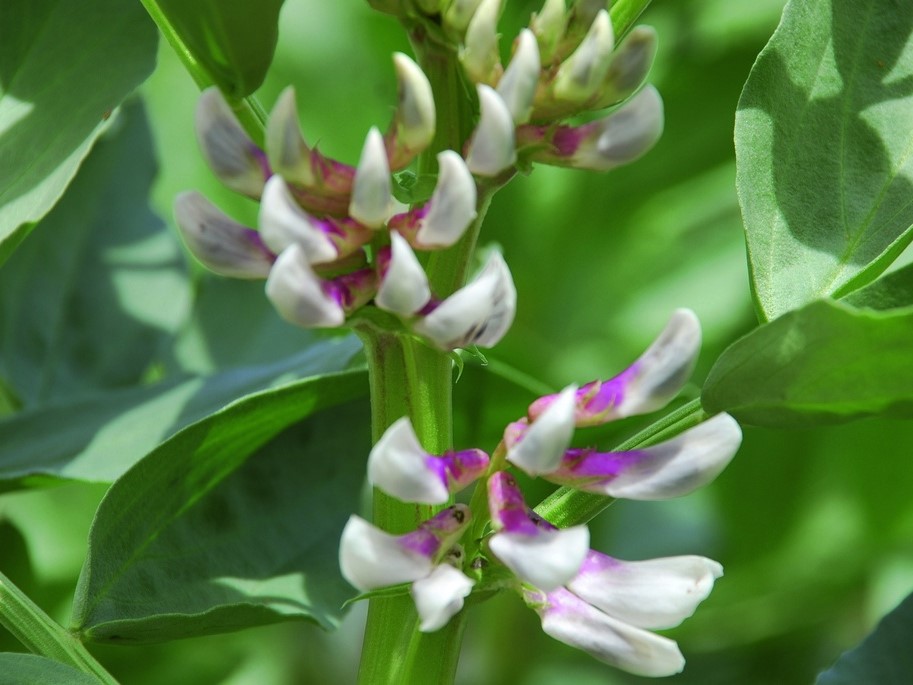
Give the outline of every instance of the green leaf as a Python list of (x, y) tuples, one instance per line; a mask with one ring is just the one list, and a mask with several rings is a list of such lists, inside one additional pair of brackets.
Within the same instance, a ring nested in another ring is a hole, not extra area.
[(865, 287), (846, 296), (842, 301), (855, 307), (864, 307), (879, 310), (895, 309), (913, 305), (913, 263), (883, 276)]
[[(310, 393), (308, 376), (344, 370), (352, 356), (360, 352), (360, 346), (355, 336), (324, 341), (293, 357), (268, 365), (237, 368), (206, 376), (194, 376), (113, 392), (69, 403), (19, 413), (0, 420), (0, 481), (7, 481), (6, 488), (64, 479), (111, 482), (167, 438), (190, 424), (204, 419), (239, 397), (236, 405), (249, 406), (252, 411), (269, 412), (274, 403), (297, 402), (298, 395)], [(340, 384), (356, 383), (361, 394), (367, 393), (364, 371), (351, 371)], [(288, 422), (298, 420), (293, 413)]]
[(31, 654), (13, 653), (0, 653), (0, 671), (3, 675), (3, 685), (98, 685), (98, 680), (94, 677), (69, 666), (45, 657)]
[(896, 258), (913, 237), (913, 157), (910, 153), (913, 137), (913, 4), (899, 0), (794, 0), (787, 5), (780, 26), (758, 58), (740, 99), (736, 120), (737, 185), (745, 224), (754, 294), (762, 317), (769, 320), (824, 296), (841, 296), (870, 282)]
[(913, 650), (909, 649), (913, 641), (913, 595), (910, 595), (897, 607), (883, 618), (872, 633), (857, 647), (843, 654), (832, 668), (822, 673), (816, 681), (816, 685), (907, 685), (913, 672)]
[(184, 0), (151, 0), (148, 4), (157, 6), (197, 60), (201, 62), (216, 84), (232, 98), (240, 99), (249, 95), (261, 85), (272, 60), (278, 35), (278, 19), (283, 0), (197, 0), (191, 3)]
[(111, 111), (150, 74), (154, 66), (157, 40), (155, 28), (140, 4), (118, 0), (94, 0), (88, 3), (75, 3), (62, 0), (4, 0), (0, 5), (0, 185), (0, 265), (29, 230), (21, 226), (39, 221), (58, 200), (98, 135), (105, 129)]
[[(353, 593), (338, 571), (338, 540), (348, 515), (358, 508), (366, 456), (370, 446), (367, 403), (336, 405), (361, 393), (363, 377), (351, 373), (310, 378), (293, 396), (265, 396), (260, 403), (242, 402), (182, 431), (141, 461), (112, 486), (99, 507), (90, 535), (88, 557), (78, 583), (72, 626), (90, 640), (147, 642), (226, 631), (294, 618), (311, 619), (326, 628), (335, 627), (341, 616), (341, 604)], [(308, 420), (259, 449), (292, 421), (310, 416)]]
[(395, 198), (400, 202), (413, 205), (423, 203), (429, 200), (434, 191), (437, 181), (437, 174), (426, 174), (416, 175), (413, 171), (405, 170), (394, 175), (394, 183), (392, 187), (392, 192)]
[(26, 407), (61, 401), (93, 391), (137, 384), (188, 314), (190, 294), (183, 255), (175, 237), (147, 207), (147, 197), (157, 169), (143, 107), (137, 101), (124, 107), (111, 129), (97, 144), (58, 205), (42, 221), (39, 228), (0, 273), (0, 372)]
[(913, 416), (913, 365), (910, 361), (910, 343), (913, 338), (913, 308), (885, 312), (857, 310), (838, 302), (821, 300), (789, 313), (752, 331), (725, 350), (711, 370), (703, 390), (702, 403), (708, 413), (728, 411), (744, 422), (770, 426), (799, 426), (816, 422), (830, 423), (876, 414)]

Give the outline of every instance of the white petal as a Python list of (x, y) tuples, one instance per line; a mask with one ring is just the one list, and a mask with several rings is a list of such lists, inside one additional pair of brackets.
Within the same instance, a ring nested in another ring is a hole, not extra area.
[(422, 221), (416, 237), (419, 243), (430, 248), (440, 248), (452, 246), (464, 233), (476, 216), (477, 189), (472, 175), (462, 157), (452, 150), (445, 150), (438, 154), (439, 173), (434, 192), (430, 200), (430, 209)]
[(480, 119), (469, 145), (466, 162), (471, 172), (480, 176), (495, 176), (514, 164), (516, 160), (515, 133), (511, 111), (495, 90), (481, 83), (477, 88), (480, 101)]
[(722, 566), (713, 560), (698, 556), (680, 556), (633, 562), (621, 561), (591, 552), (578, 574), (567, 586), (571, 592), (613, 617), (641, 628), (658, 629), (675, 627), (693, 614), (698, 604), (708, 596), (716, 579), (722, 576)]
[(382, 134), (373, 126), (367, 136), (354, 178), (351, 202), (349, 206), (350, 215), (365, 226), (376, 228), (383, 226), (391, 214), (393, 203), (389, 163)]
[(311, 166), (310, 151), (302, 136), (298, 116), (294, 88), (290, 86), (282, 91), (268, 119), (265, 138), (266, 151), (271, 165), (276, 172), (291, 181), (304, 185), (313, 185), (315, 181)]
[(535, 419), (526, 431), (518, 444), (509, 447), (507, 457), (509, 461), (532, 476), (553, 471), (558, 467), (565, 452), (568, 448), (575, 428), (576, 400), (577, 386), (571, 385), (564, 389), (542, 414)]
[(444, 504), (450, 496), (447, 485), (436, 472), (428, 468), (427, 461), (428, 454), (422, 447), (407, 417), (402, 417), (393, 423), (386, 431), (371, 451), (368, 460), (368, 478), (371, 483), (387, 493), (405, 502), (432, 504)]
[(741, 431), (737, 422), (727, 414), (719, 414), (666, 442), (636, 450), (647, 455), (621, 472), (600, 491), (604, 494), (618, 498), (646, 500), (660, 500), (685, 495), (710, 482), (727, 466), (741, 444)]
[(691, 310), (679, 309), (674, 312), (667, 325), (657, 338), (632, 366), (636, 367), (636, 377), (625, 387), (624, 396), (615, 413), (616, 417), (625, 417), (649, 412), (664, 406), (676, 396), (693, 371), (701, 345), (701, 335), (700, 322)]
[(222, 275), (239, 278), (266, 278), (272, 266), (272, 257), (255, 231), (231, 219), (198, 192), (184, 192), (175, 199), (175, 218), (189, 249), (206, 266), (213, 271)]
[(549, 595), (551, 606), (541, 612), (543, 630), (552, 637), (571, 646), (585, 651), (598, 660), (637, 675), (656, 677), (672, 675), (681, 672), (684, 666), (684, 660), (675, 642), (669, 639), (629, 625), (605, 614), (562, 588)]
[(266, 179), (263, 166), (263, 154), (243, 129), (219, 89), (213, 85), (202, 92), (195, 114), (195, 129), (204, 155), (215, 174), (231, 189), (254, 198), (259, 198)]
[(430, 559), (401, 545), (398, 538), (377, 528), (358, 516), (352, 515), (344, 528), (340, 543), (339, 560), (341, 571), (346, 580), (361, 591), (366, 591), (390, 585), (413, 581), (428, 575), (432, 569), (432, 563)]
[(564, 33), (567, 22), (567, 18), (565, 0), (545, 0), (541, 10), (533, 15), (530, 24), (530, 28), (536, 36), (539, 47), (546, 56), (546, 61), (550, 60), (554, 48)]
[(547, 592), (551, 591), (570, 581), (577, 573), (589, 549), (589, 531), (585, 525), (557, 530), (542, 530), (534, 535), (526, 535), (518, 533), (500, 532), (493, 535), (489, 541), (490, 548), (500, 561), (509, 568), (521, 579)]
[(501, 7), (501, 0), (482, 0), (472, 17), (467, 28), (464, 40), (464, 45), (460, 52), (460, 60), (472, 82), (483, 83), (488, 82), (495, 74), (500, 62), (498, 43), (497, 23)]
[(603, 9), (598, 12), (584, 39), (572, 55), (563, 62), (556, 75), (554, 83), (554, 93), (557, 98), (574, 102), (583, 102), (598, 92), (608, 71), (614, 46), (614, 35), (608, 12)]
[(508, 330), (513, 320), (516, 306), (516, 291), (507, 266), (500, 254), (494, 251), (485, 266), (476, 279), (447, 298), (436, 308), (414, 326), (416, 332), (427, 337), (443, 349), (452, 349), (473, 344), (489, 347), (497, 343)]
[(266, 294), (282, 317), (293, 324), (305, 327), (333, 327), (341, 325), (345, 320), (345, 313), (342, 307), (324, 291), (321, 281), (312, 270), (301, 248), (297, 245), (291, 245), (279, 255), (269, 275), (266, 286)]
[(663, 131), (664, 117), (662, 100), (657, 90), (651, 85), (647, 85), (638, 93), (610, 115), (598, 123), (596, 139), (589, 144), (581, 145), (573, 158), (573, 165), (582, 168), (604, 171), (634, 161), (647, 152), (659, 139)]
[(431, 86), (423, 71), (413, 60), (404, 54), (397, 52), (393, 57), (399, 83), (399, 103), (397, 115), (400, 125), (398, 141), (415, 151), (423, 149), (432, 141), (435, 130), (435, 106)]
[(382, 309), (405, 316), (410, 316), (422, 308), (429, 301), (431, 294), (426, 274), (407, 241), (395, 231), (391, 231), (391, 259), (374, 302)]
[(457, 31), (461, 31), (465, 30), (480, 4), (481, 0), (452, 0), (444, 15), (444, 19), (445, 23)]
[(516, 50), (505, 72), (497, 84), (497, 92), (502, 98), (511, 114), (515, 124), (525, 123), (529, 118), (540, 75), (540, 62), (538, 46), (534, 34), (528, 29), (523, 29), (520, 33)]
[(444, 627), (451, 617), (460, 611), (464, 604), (463, 599), (470, 594), (474, 581), (452, 566), (442, 563), (434, 569), (428, 577), (417, 580), (412, 584), (411, 593), (421, 620), (419, 631), (432, 632)]
[(260, 205), (259, 220), (260, 229), (263, 240), (274, 252), (279, 253), (292, 244), (297, 244), (303, 251), (310, 263), (315, 264), (333, 261), (338, 257), (338, 251), (328, 236), (311, 222), (311, 218), (297, 203), (282, 177), (275, 175), (266, 183)]

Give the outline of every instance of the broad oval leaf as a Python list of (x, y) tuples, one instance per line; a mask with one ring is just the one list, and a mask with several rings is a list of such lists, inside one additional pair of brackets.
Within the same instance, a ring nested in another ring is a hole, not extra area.
[[(362, 393), (363, 375), (351, 372), (310, 378), (292, 394), (263, 396), (260, 402), (240, 402), (180, 432), (138, 463), (111, 487), (98, 509), (89, 537), (89, 552), (77, 588), (72, 627), (91, 640), (148, 642), (222, 632), (289, 619), (310, 619), (327, 628), (335, 626), (351, 590), (339, 574), (337, 556), (339, 536), (349, 514), (357, 509), (369, 440), (367, 403), (338, 405)], [(307, 421), (272, 439), (293, 421), (306, 417)]]
[(740, 99), (736, 120), (737, 188), (744, 218), (753, 289), (761, 318), (769, 320), (821, 297), (841, 296), (871, 281), (896, 258), (913, 237), (913, 142), (913, 3), (902, 0), (792, 0), (785, 9), (781, 24), (756, 61)]
[(703, 388), (702, 403), (707, 413), (730, 412), (743, 422), (771, 426), (795, 426), (843, 421), (874, 414), (913, 416), (913, 364), (911, 360), (911, 342), (913, 338), (913, 307), (891, 311), (857, 310), (839, 302), (821, 300), (789, 313), (752, 331), (725, 350), (711, 370)]
[(842, 655), (832, 668), (821, 674), (816, 681), (816, 685), (907, 685), (913, 672), (913, 650), (909, 649), (913, 641), (913, 595), (910, 595), (898, 606), (883, 618), (872, 633), (858, 646)]
[(200, 61), (219, 87), (232, 97), (238, 99), (248, 96), (262, 84), (274, 54), (278, 33), (278, 19), (283, 0), (198, 0), (191, 2), (184, 0), (158, 0), (156, 4), (196, 59)]
[[(112, 482), (167, 438), (194, 422), (202, 421), (236, 399), (236, 405), (255, 407), (260, 411), (270, 411), (275, 403), (295, 402), (298, 393), (309, 393), (307, 376), (345, 370), (361, 348), (356, 338), (352, 336), (315, 342), (301, 353), (273, 363), (234, 368), (207, 375), (187, 376), (150, 385), (114, 391), (65, 403), (22, 412), (0, 419), (0, 490), (63, 480)], [(363, 369), (354, 372), (362, 394), (368, 393)], [(286, 413), (288, 424), (301, 417)]]
[(190, 288), (185, 261), (177, 239), (149, 209), (147, 199), (157, 168), (143, 106), (134, 101), (123, 108), (114, 125), (97, 143), (59, 203), (39, 224), (39, 229), (0, 272), (0, 372), (25, 408), (64, 400), (102, 390), (137, 385), (190, 311)]
[(58, 200), (97, 136), (101, 133), (112, 110), (151, 73), (155, 62), (157, 36), (155, 27), (140, 3), (110, 0), (76, 3), (63, 0), (4, 0), (0, 5), (0, 265), (29, 231), (29, 226), (43, 217)]
[(5, 685), (98, 685), (98, 679), (93, 676), (67, 665), (42, 656), (19, 653), (0, 653), (0, 671)]

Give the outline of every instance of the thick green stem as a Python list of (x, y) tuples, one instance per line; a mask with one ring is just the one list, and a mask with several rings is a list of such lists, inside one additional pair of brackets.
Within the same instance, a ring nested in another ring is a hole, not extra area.
[(117, 685), (117, 681), (95, 659), (78, 639), (53, 620), (0, 571), (0, 623), (27, 648), (32, 652), (74, 667), (79, 670), (96, 677), (99, 682), (109, 685)]
[[(169, 19), (156, 0), (141, 0), (148, 13), (179, 58), (190, 75), (201, 90), (213, 85), (222, 85), (216, 75), (212, 74), (196, 56)], [(240, 100), (229, 100), (236, 116), (251, 138), (259, 145), (263, 144), (264, 131), (267, 118), (266, 112), (254, 96), (250, 95)]]

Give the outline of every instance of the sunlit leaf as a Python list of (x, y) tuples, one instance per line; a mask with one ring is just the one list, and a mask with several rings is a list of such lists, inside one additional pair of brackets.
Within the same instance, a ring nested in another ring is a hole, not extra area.
[(836, 422), (873, 414), (913, 416), (913, 365), (910, 360), (913, 337), (913, 309), (909, 308), (887, 312), (855, 309), (837, 302), (822, 300), (791, 312), (755, 330), (733, 344), (722, 354), (709, 374), (703, 390), (702, 402), (708, 414), (726, 410), (745, 422), (773, 426), (790, 426), (822, 422)]
[[(322, 376), (307, 380), (307, 390), (262, 412), (256, 403), (237, 404), (181, 432), (141, 461), (112, 486), (99, 508), (89, 539), (89, 554), (80, 579), (74, 609), (73, 627), (91, 640), (144, 642), (226, 631), (293, 618), (307, 618), (332, 628), (341, 616), (341, 605), (353, 592), (339, 574), (337, 556), (339, 535), (350, 513), (357, 509), (369, 440), (367, 403), (334, 406), (356, 394), (348, 376)], [(312, 417), (261, 448), (294, 418)]]
[(883, 618), (873, 632), (857, 647), (843, 654), (832, 668), (821, 674), (816, 681), (816, 685), (907, 685), (913, 672), (913, 651), (909, 648), (913, 640), (913, 595), (906, 598), (901, 604)]
[(91, 146), (107, 124), (106, 120), (123, 99), (153, 71), (157, 41), (155, 28), (140, 3), (109, 0), (76, 3), (63, 0), (4, 0), (0, 5), (0, 264), (29, 230), (22, 226), (40, 220), (58, 200)]
[(913, 237), (913, 155), (909, 154), (913, 131), (913, 3), (877, 0), (794, 0), (788, 4), (779, 28), (759, 57), (744, 88), (736, 119), (737, 184), (745, 223), (754, 292), (762, 318), (771, 319), (823, 296), (846, 294), (872, 280), (892, 262)]
[(135, 103), (125, 107), (111, 130), (97, 144), (58, 205), (41, 222), (37, 230), (0, 273), (0, 372), (25, 407), (56, 402), (110, 388), (126, 387), (137, 384), (188, 314), (190, 294), (184, 259), (176, 238), (148, 208), (147, 196), (157, 170), (143, 107)]

